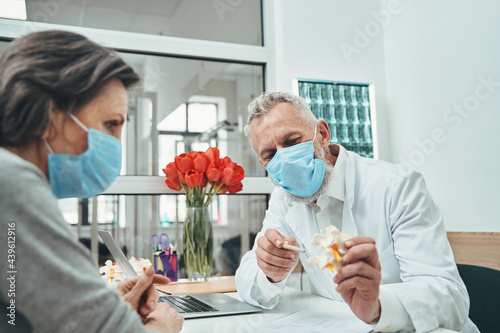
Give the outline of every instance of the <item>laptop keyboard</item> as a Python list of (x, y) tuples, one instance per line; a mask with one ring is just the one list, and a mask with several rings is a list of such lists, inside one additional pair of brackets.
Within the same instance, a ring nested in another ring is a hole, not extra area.
[(188, 295), (186, 296), (179, 296), (171, 295), (169, 296), (160, 296), (159, 301), (161, 303), (166, 303), (176, 310), (180, 313), (210, 312), (218, 311), (218, 310), (207, 304), (195, 298)]

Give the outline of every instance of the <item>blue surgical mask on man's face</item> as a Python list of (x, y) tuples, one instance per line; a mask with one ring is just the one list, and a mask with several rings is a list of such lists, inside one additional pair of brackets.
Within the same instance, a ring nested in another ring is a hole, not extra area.
[(299, 197), (309, 197), (318, 191), (323, 181), (325, 173), (325, 163), (321, 160), (314, 157), (314, 148), (313, 143), (316, 137), (317, 126), (316, 128), (313, 140), (305, 142), (289, 147), (278, 149), (271, 161), (267, 164), (266, 169), (271, 176), (275, 184), (282, 187), (287, 191), (292, 194)]
[(48, 163), (49, 179), (51, 188), (56, 197), (60, 199), (65, 198), (87, 198), (95, 196), (101, 193), (107, 189), (120, 173), (121, 167), (121, 162), (122, 146), (121, 141), (112, 136), (92, 128), (88, 128), (79, 121), (74, 115), (69, 115), (81, 128), (87, 132), (88, 144), (88, 149), (83, 154), (76, 156), (65, 154), (54, 153), (46, 140), (45, 143), (50, 152), (48, 155)]

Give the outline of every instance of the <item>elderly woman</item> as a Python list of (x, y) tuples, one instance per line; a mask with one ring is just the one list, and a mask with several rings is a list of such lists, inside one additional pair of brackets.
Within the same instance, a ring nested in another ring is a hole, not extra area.
[(115, 53), (92, 42), (80, 35), (61, 31), (46, 31), (27, 35), (12, 42), (0, 56), (0, 221), (2, 229), (0, 233), (0, 306), (3, 310), (0, 331), (75, 332), (142, 332), (151, 329), (163, 332), (178, 332), (182, 327), (183, 317), (167, 305), (157, 303), (158, 295), (152, 283), (168, 283), (168, 278), (157, 276), (151, 268), (139, 278), (124, 281), (117, 289), (118, 293), (107, 287), (98, 274), (89, 252), (78, 240), (65, 221), (57, 205), (57, 198), (84, 198), (97, 195), (107, 188), (119, 174), (121, 163), (121, 130), (127, 115), (127, 89), (139, 80), (137, 74)]

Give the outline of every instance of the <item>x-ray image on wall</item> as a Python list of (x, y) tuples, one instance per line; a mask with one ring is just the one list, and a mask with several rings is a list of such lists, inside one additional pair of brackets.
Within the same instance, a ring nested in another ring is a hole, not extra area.
[(331, 142), (340, 144), (348, 150), (355, 152), (362, 156), (374, 158), (374, 147), (372, 131), (371, 107), (369, 89), (369, 84), (350, 83), (329, 81), (307, 80), (298, 79), (298, 93), (308, 104), (311, 110), (318, 120), (323, 119), (328, 123), (331, 133)]

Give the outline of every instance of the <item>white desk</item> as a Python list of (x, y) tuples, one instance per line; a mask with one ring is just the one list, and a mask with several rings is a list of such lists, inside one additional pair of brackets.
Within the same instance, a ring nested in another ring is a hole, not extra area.
[[(182, 333), (201, 332), (222, 332), (241, 333), (258, 332), (258, 327), (273, 320), (280, 318), (296, 311), (305, 309), (320, 310), (330, 309), (334, 311), (337, 308), (342, 308), (347, 307), (347, 304), (331, 300), (315, 295), (297, 290), (292, 288), (286, 287), (284, 292), (281, 296), (280, 301), (274, 309), (270, 310), (264, 310), (260, 313), (229, 316), (214, 317), (185, 320)], [(454, 332), (445, 329), (438, 329), (431, 332), (437, 333)], [(241, 300), (237, 293), (228, 293), (228, 295)]]

